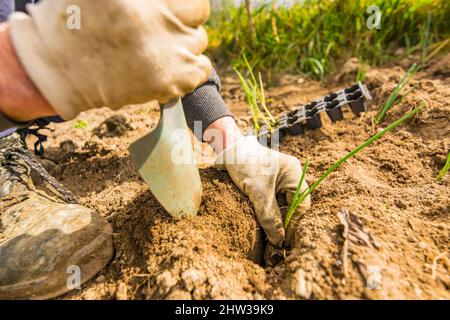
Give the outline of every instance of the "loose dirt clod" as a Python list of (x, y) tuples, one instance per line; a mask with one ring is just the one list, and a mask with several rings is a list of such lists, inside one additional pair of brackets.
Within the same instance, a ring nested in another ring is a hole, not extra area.
[(100, 138), (111, 137), (118, 137), (122, 136), (131, 128), (125, 116), (121, 115), (115, 115), (105, 120), (100, 126), (94, 129), (94, 134)]

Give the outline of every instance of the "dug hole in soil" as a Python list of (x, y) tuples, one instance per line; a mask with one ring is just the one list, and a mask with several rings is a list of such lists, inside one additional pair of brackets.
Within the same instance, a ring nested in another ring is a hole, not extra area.
[[(264, 235), (258, 226), (251, 203), (234, 185), (226, 172), (210, 167), (214, 157), (204, 157), (201, 172), (204, 194), (200, 212), (196, 217), (177, 221), (171, 218), (158, 203), (133, 167), (127, 149), (130, 143), (151, 130), (158, 121), (158, 107), (154, 104), (127, 107), (117, 112), (104, 109), (83, 113), (76, 120), (51, 126), (56, 130), (50, 134), (44, 158), (50, 160), (50, 173), (77, 196), (82, 204), (95, 210), (113, 225), (115, 256), (105, 269), (79, 289), (65, 295), (62, 299), (344, 299), (355, 298), (378, 299), (449, 299), (450, 177), (437, 184), (436, 177), (444, 165), (450, 145), (450, 80), (449, 55), (436, 61), (417, 74), (400, 96), (401, 100), (388, 114), (386, 121), (378, 127), (373, 124), (375, 115), (406, 70), (399, 67), (373, 68), (368, 71), (365, 81), (374, 97), (367, 112), (356, 118), (346, 107), (343, 121), (333, 124), (323, 117), (324, 127), (298, 136), (288, 136), (281, 142), (281, 151), (301, 159), (312, 159), (307, 179), (310, 184), (337, 160), (378, 131), (423, 101), (429, 105), (425, 110), (351, 159), (327, 179), (312, 196), (312, 208), (300, 218), (295, 227), (295, 243), (282, 262), (272, 267), (263, 267)], [(279, 85), (268, 90), (271, 108), (275, 114), (286, 112), (326, 94), (352, 84), (356, 71), (344, 72), (324, 84), (285, 75)], [(237, 79), (225, 76), (223, 93), (240, 126), (247, 129), (250, 117)], [(357, 242), (345, 236), (345, 228), (338, 215), (341, 209), (351, 213), (353, 224), (349, 227), (360, 236)], [(77, 125), (81, 119), (88, 122), (87, 127)], [(197, 145), (197, 151), (208, 148)]]

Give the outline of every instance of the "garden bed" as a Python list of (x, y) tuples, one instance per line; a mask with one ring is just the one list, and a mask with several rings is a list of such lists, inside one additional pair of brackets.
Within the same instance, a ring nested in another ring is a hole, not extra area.
[[(57, 130), (50, 135), (46, 157), (58, 164), (51, 173), (80, 199), (82, 204), (98, 212), (113, 224), (116, 255), (105, 269), (80, 289), (66, 295), (64, 299), (285, 299), (313, 298), (326, 299), (369, 298), (400, 299), (449, 299), (450, 177), (437, 184), (436, 178), (445, 163), (450, 146), (450, 83), (447, 57), (419, 72), (406, 89), (399, 104), (395, 105), (381, 125), (374, 125), (374, 117), (406, 70), (399, 67), (369, 69), (365, 81), (375, 99), (368, 105), (368, 111), (357, 118), (348, 110), (344, 110), (344, 120), (333, 124), (324, 116), (323, 127), (300, 136), (288, 136), (281, 142), (281, 151), (299, 158), (303, 164), (308, 156), (312, 161), (306, 178), (310, 184), (337, 160), (384, 127), (423, 101), (429, 105), (425, 110), (351, 159), (328, 178), (312, 196), (312, 208), (300, 219), (295, 231), (295, 244), (281, 263), (274, 267), (265, 267), (262, 258), (265, 244), (264, 237), (255, 220), (251, 203), (239, 191), (225, 172), (209, 167), (212, 157), (202, 165), (201, 176), (205, 192), (199, 216), (176, 222), (162, 209), (132, 166), (127, 149), (128, 145), (157, 124), (158, 110), (154, 104), (127, 107), (116, 113), (108, 110), (89, 111), (73, 121), (52, 126)], [(271, 112), (280, 114), (348, 85), (355, 81), (344, 77), (321, 83), (285, 76), (279, 85), (268, 90)], [(237, 78), (224, 77), (224, 94), (240, 125), (245, 129), (252, 123)], [(345, 231), (338, 214), (342, 210), (349, 210), (362, 225), (356, 229), (367, 241), (344, 241)], [(113, 116), (120, 121), (115, 129), (113, 120), (106, 125), (101, 122)], [(123, 119), (128, 123), (122, 131)], [(63, 141), (64, 150), (57, 149)]]

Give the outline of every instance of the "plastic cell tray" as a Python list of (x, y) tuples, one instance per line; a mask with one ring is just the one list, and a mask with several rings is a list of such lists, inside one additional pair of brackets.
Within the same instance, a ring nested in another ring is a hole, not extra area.
[(333, 123), (344, 119), (342, 107), (348, 106), (353, 113), (358, 116), (367, 110), (367, 102), (372, 99), (370, 93), (365, 84), (359, 82), (352, 86), (327, 95), (308, 104), (298, 107), (293, 111), (282, 115), (277, 118), (277, 123), (271, 131), (264, 124), (260, 129), (258, 136), (259, 140), (265, 142), (269, 146), (286, 135), (301, 135), (307, 130), (312, 130), (322, 128), (322, 115), (326, 114)]

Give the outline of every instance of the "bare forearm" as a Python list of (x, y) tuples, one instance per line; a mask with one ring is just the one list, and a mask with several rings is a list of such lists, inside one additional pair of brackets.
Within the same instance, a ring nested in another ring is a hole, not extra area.
[(54, 110), (29, 78), (17, 56), (10, 40), (9, 27), (7, 23), (0, 23), (0, 112), (9, 118), (15, 121), (21, 122), (35, 119), (40, 117), (56, 115)]

